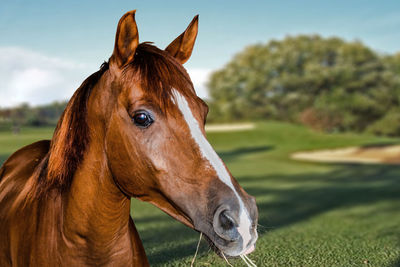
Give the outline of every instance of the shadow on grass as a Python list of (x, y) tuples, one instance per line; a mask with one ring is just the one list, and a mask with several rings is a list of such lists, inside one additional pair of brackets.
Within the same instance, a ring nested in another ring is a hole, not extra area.
[(393, 264), (391, 267), (400, 267), (400, 258), (398, 258)]
[(163, 264), (189, 256), (193, 254), (196, 248), (196, 240), (199, 236), (197, 232), (185, 226), (169, 217), (168, 215), (162, 215), (158, 216), (150, 216), (152, 222), (162, 223), (164, 225), (162, 226), (147, 227), (141, 231), (140, 224), (146, 225), (149, 221), (147, 219), (143, 220), (142, 218), (134, 219), (134, 221), (138, 229), (141, 238), (145, 247), (146, 253), (149, 258), (151, 266), (156, 265)]
[(229, 162), (238, 158), (244, 155), (248, 155), (250, 154), (264, 152), (269, 151), (274, 149), (274, 147), (272, 146), (257, 146), (255, 147), (245, 147), (236, 149), (229, 151), (223, 152), (219, 152), (218, 154), (224, 161), (225, 162)]
[[(400, 166), (366, 165), (350, 165), (335, 165), (331, 172), (319, 174), (314, 173), (297, 175), (274, 175), (238, 177), (239, 182), (243, 183), (247, 192), (260, 200), (264, 196), (271, 196), (270, 201), (258, 201), (259, 215), (259, 224), (275, 229), (306, 220), (325, 212), (345, 207), (350, 207), (358, 205), (367, 205), (386, 200), (400, 201)], [(172, 223), (170, 218), (166, 216), (158, 217), (146, 218), (135, 220), (138, 224), (142, 223), (146, 224), (152, 220), (160, 222), (162, 226), (152, 229), (147, 228), (140, 232), (141, 237), (144, 242), (151, 265), (160, 265), (192, 255), (195, 251), (197, 235), (194, 231), (181, 225)], [(399, 266), (399, 260), (393, 266)]]
[(323, 212), (344, 207), (349, 207), (359, 205), (367, 205), (386, 200), (400, 200), (400, 167), (396, 166), (377, 166), (355, 165), (336, 166), (336, 168), (328, 174), (318, 174), (264, 177), (270, 184), (289, 184), (294, 183), (299, 185), (288, 189), (267, 189), (258, 184), (262, 182), (263, 177), (243, 177), (239, 179), (246, 182), (246, 190), (249, 194), (259, 197), (267, 195), (272, 196), (274, 200), (270, 202), (265, 202), (257, 203), (260, 211), (259, 223), (266, 226), (276, 228), (308, 219)]

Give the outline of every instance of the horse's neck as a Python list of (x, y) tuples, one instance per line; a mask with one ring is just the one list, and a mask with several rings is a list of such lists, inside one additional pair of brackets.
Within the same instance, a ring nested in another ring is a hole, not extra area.
[(75, 175), (70, 189), (67, 195), (63, 196), (63, 227), (62, 232), (70, 247), (73, 247), (85, 254), (89, 251), (92, 255), (94, 261), (98, 261), (102, 257), (108, 258), (115, 254), (127, 256), (132, 255), (132, 243), (140, 242), (140, 240), (133, 240), (139, 236), (131, 232), (136, 230), (130, 223), (130, 199), (121, 193), (121, 192), (114, 183), (105, 158), (103, 151), (97, 151), (93, 148), (89, 147), (82, 163)]
[(109, 233), (103, 232), (102, 228), (114, 232), (109, 234), (116, 234), (120, 231), (127, 230), (123, 228), (128, 226), (130, 205), (129, 204), (129, 199), (121, 194), (112, 182), (112, 180), (107, 172), (99, 162), (88, 162), (86, 159), (77, 171), (73, 179), (70, 190), (64, 198), (64, 227), (66, 232), (74, 232), (78, 235), (90, 238), (96, 238)]

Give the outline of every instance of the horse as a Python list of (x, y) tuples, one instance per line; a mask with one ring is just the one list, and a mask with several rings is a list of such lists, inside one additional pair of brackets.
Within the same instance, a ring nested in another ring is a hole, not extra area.
[(204, 235), (217, 252), (232, 257), (244, 256), (254, 250), (257, 237), (257, 224), (258, 214), (255, 198), (247, 194), (234, 178), (207, 140), (204, 127), (208, 110), (206, 103), (197, 96), (190, 78), (183, 65), (191, 56), (198, 30), (198, 15), (194, 18), (185, 31), (163, 50), (148, 42), (139, 43), (138, 31), (133, 10), (122, 16), (118, 23), (113, 53), (98, 71), (89, 76), (76, 91), (68, 103), (57, 125), (51, 140), (42, 140), (21, 148), (9, 157), (0, 169), (0, 266), (149, 266), (143, 246), (130, 213), (131, 197), (151, 203), (185, 225)]

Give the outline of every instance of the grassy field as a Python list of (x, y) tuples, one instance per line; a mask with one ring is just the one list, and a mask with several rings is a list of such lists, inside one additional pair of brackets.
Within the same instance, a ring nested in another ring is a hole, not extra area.
[(10, 132), (0, 132), (0, 165), (14, 152), (18, 149), (35, 141), (46, 139), (51, 139), (53, 132), (53, 128), (27, 128), (22, 129), (20, 134), (13, 134)]
[[(378, 145), (400, 143), (400, 139), (381, 138), (363, 135), (341, 134), (328, 135), (312, 132), (302, 127), (283, 123), (270, 122), (258, 124), (255, 130), (239, 132), (209, 133), (209, 139), (243, 187), (251, 194), (256, 196), (259, 209), (259, 230), (260, 236), (256, 250), (250, 257), (259, 266), (393, 266), (400, 266), (400, 166), (339, 164), (322, 164), (292, 161), (288, 158), (291, 152), (304, 150), (362, 145)], [(199, 234), (175, 221), (149, 204), (133, 200), (132, 213), (152, 266), (190, 266), (190, 262), (195, 252)], [(51, 129), (28, 129), (18, 136), (0, 133), (0, 163), (13, 151), (24, 144), (51, 136)], [(200, 253), (195, 262), (195, 266), (228, 266), (225, 262), (208, 249), (207, 243), (203, 241), (200, 247)], [(232, 266), (245, 266), (240, 260), (230, 259)]]

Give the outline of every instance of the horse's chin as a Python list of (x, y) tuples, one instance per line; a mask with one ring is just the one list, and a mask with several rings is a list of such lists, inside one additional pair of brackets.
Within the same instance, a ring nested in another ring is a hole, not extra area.
[[(249, 254), (253, 252), (255, 248), (255, 245), (252, 246), (243, 253), (239, 254), (239, 252), (241, 248), (235, 250), (230, 247), (223, 247), (222, 245), (218, 245), (214, 242), (212, 238), (210, 238), (208, 234), (203, 233), (204, 238), (208, 243), (210, 247), (216, 254), (222, 258), (237, 258), (241, 256), (239, 255), (245, 255)], [(226, 241), (224, 242), (230, 242), (228, 241), (224, 240)], [(216, 238), (220, 239), (219, 237)]]

